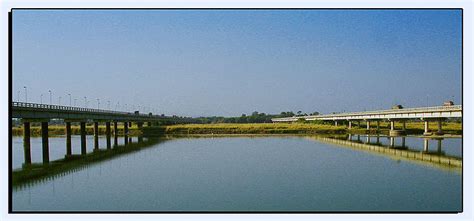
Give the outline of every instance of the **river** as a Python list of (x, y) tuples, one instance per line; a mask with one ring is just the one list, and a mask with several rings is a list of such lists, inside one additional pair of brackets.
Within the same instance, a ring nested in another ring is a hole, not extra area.
[[(462, 210), (462, 175), (460, 170), (442, 169), (409, 161), (398, 160), (372, 153), (338, 146), (301, 136), (239, 136), (235, 137), (190, 137), (167, 139), (143, 149), (86, 166), (74, 171), (12, 189), (12, 211), (156, 211), (177, 212), (181, 211), (272, 212), (342, 212), (346, 211), (371, 212), (409, 211), (422, 212), (454, 212)], [(442, 140), (442, 154), (462, 157), (462, 138), (451, 138)], [(50, 142), (50, 160), (65, 157), (65, 137), (51, 137)], [(23, 160), (22, 137), (13, 137), (13, 154), (12, 165), (15, 170), (21, 168)], [(31, 138), (32, 162), (41, 162), (41, 138)], [(415, 151), (423, 151), (423, 139), (415, 137), (406, 137), (406, 146)], [(73, 153), (80, 154), (79, 136), (73, 136)], [(388, 137), (380, 137), (380, 145), (389, 145)], [(91, 137), (88, 141), (88, 152), (92, 151), (93, 141)], [(101, 148), (105, 147), (105, 137), (100, 137)], [(433, 141), (430, 147), (436, 150), (437, 146)], [(359, 139), (363, 141), (367, 138), (363, 136)], [(123, 143), (121, 136), (118, 142)]]

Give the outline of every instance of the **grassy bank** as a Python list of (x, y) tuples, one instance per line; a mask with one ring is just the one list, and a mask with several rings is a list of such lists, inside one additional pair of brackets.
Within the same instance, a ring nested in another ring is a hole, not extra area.
[[(346, 125), (342, 125), (336, 126), (328, 124), (300, 123), (266, 123), (244, 124), (225, 124), (192, 124), (174, 125), (144, 128), (143, 134), (146, 136), (153, 136), (167, 134), (177, 134), (181, 135), (186, 134), (341, 134), (350, 132), (353, 133), (367, 133), (366, 126), (361, 124), (361, 129), (355, 126), (351, 129), (348, 129)], [(408, 134), (422, 134), (424, 130), (424, 126), (422, 122), (410, 122), (405, 124)], [(462, 125), (459, 123), (453, 123), (443, 123), (443, 131), (448, 134), (462, 134)], [(387, 123), (381, 123), (379, 132), (388, 134), (389, 126)], [(372, 123), (370, 133), (376, 133), (375, 123)], [(430, 128), (432, 130), (436, 130), (436, 127), (433, 122)], [(401, 128), (401, 124), (397, 124), (395, 128)]]
[[(352, 129), (348, 129), (346, 125), (335, 126), (332, 124), (319, 124), (308, 122), (304, 123), (246, 123), (200, 124), (186, 124), (162, 126), (148, 127), (143, 127), (143, 134), (150, 136), (169, 134), (320, 134), (367, 133), (366, 126), (364, 122), (358, 127), (354, 123)], [(442, 127), (446, 134), (462, 135), (462, 124), (453, 122), (443, 122)], [(408, 134), (421, 134), (425, 131), (423, 122), (406, 122), (406, 129)], [(50, 136), (61, 135), (65, 135), (65, 126), (56, 125), (48, 127)], [(388, 133), (390, 126), (388, 122), (380, 122), (380, 133)], [(141, 135), (142, 133), (135, 124), (129, 128), (129, 135)], [(31, 129), (31, 136), (41, 136), (41, 128), (34, 125)], [(13, 127), (12, 132), (13, 136), (22, 136), (23, 132), (23, 127)], [(77, 125), (72, 125), (71, 129), (73, 135), (80, 135), (80, 127)], [(85, 132), (89, 135), (93, 135), (93, 125), (88, 125)], [(99, 125), (99, 134), (104, 135), (106, 130), (105, 125)], [(375, 122), (372, 122), (370, 133), (377, 133)], [(429, 124), (432, 131), (437, 131), (437, 124), (434, 122)], [(123, 134), (123, 127), (121, 124), (118, 128), (119, 134)], [(401, 129), (401, 123), (396, 123), (396, 129)]]
[[(54, 125), (48, 127), (49, 131), (48, 132), (50, 136), (66, 135), (65, 134), (65, 125)], [(32, 126), (31, 128), (30, 126), (31, 136), (41, 136), (41, 127), (37, 126)], [(12, 135), (15, 136), (22, 136), (23, 134), (23, 127), (13, 127), (12, 130)], [(137, 126), (133, 125), (135, 126), (129, 127), (129, 134), (133, 136), (140, 135), (141, 133)], [(80, 135), (80, 126), (78, 125), (72, 125), (71, 128), (72, 135)], [(87, 126), (86, 127), (86, 134), (89, 135), (93, 135), (94, 130), (93, 125), (89, 125)], [(100, 125), (99, 128), (99, 134), (101, 135), (105, 135), (106, 129), (105, 125)], [(123, 127), (122, 125), (117, 128), (119, 134), (123, 134)], [(111, 129), (113, 132), (113, 125), (111, 125)]]
[(144, 128), (143, 134), (146, 136), (160, 135), (165, 134), (331, 134), (345, 133), (345, 126), (339, 126), (326, 125), (318, 124), (283, 124), (261, 123), (256, 123), (254, 124), (196, 124), (174, 125), (156, 127)]

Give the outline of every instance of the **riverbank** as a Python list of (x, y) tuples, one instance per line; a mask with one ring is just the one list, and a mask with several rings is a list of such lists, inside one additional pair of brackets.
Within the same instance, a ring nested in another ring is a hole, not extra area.
[[(370, 129), (353, 127), (352, 129), (348, 129), (345, 125), (336, 126), (327, 124), (299, 123), (269, 123), (239, 124), (233, 123), (231, 124), (186, 124), (151, 127), (143, 127), (143, 136), (159, 136), (167, 134), (174, 135), (203, 134), (343, 134), (347, 133), (362, 134), (368, 133), (373, 134), (379, 133), (382, 134), (389, 134), (389, 129), (382, 123), (379, 132), (373, 125)], [(462, 125), (459, 123), (444, 123), (443, 130), (446, 134), (457, 135), (462, 135)], [(423, 134), (424, 130), (424, 125), (420, 122), (411, 122), (406, 124), (406, 129), (408, 134)]]
[[(368, 131), (366, 125), (354, 126), (350, 129), (345, 125), (341, 125), (337, 126), (329, 124), (303, 123), (241, 123), (205, 124), (185, 124), (147, 127), (143, 127), (143, 131), (140, 131), (136, 125), (129, 127), (129, 135), (134, 136), (142, 135), (147, 136), (160, 136), (166, 134), (176, 135), (197, 134), (289, 134), (342, 134), (346, 133), (361, 134), (389, 134), (389, 124), (386, 122), (381, 122), (379, 131), (373, 123)], [(462, 124), (453, 122), (444, 122), (442, 127), (445, 134), (452, 135), (462, 135)], [(406, 134), (422, 135), (424, 131), (424, 124), (421, 122), (406, 122)], [(57, 125), (49, 126), (49, 132), (50, 136), (65, 135), (65, 126)], [(12, 130), (12, 136), (23, 136), (23, 127), (14, 127)], [(31, 127), (31, 136), (41, 136), (41, 127)], [(73, 135), (80, 135), (80, 127), (77, 125), (72, 125), (71, 130)], [(85, 132), (89, 135), (93, 135), (93, 125), (88, 125)], [(99, 125), (99, 135), (105, 135), (106, 129), (104, 125)], [(123, 135), (123, 125), (118, 126), (118, 133)], [(434, 124), (429, 128), (434, 131), (438, 130)], [(401, 128), (401, 125), (396, 125), (397, 130)]]

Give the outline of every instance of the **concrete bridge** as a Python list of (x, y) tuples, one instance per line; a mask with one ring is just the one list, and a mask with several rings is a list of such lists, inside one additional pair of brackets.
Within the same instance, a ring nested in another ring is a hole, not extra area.
[(81, 150), (81, 155), (87, 154), (86, 149), (86, 122), (93, 122), (94, 126), (94, 150), (99, 150), (99, 124), (105, 123), (106, 129), (106, 141), (107, 149), (111, 149), (111, 137), (112, 133), (111, 126), (113, 122), (114, 147), (118, 144), (118, 123), (122, 123), (124, 127), (124, 134), (125, 144), (129, 143), (128, 134), (128, 128), (134, 121), (140, 130), (145, 122), (150, 126), (155, 122), (161, 122), (166, 121), (174, 123), (188, 123), (192, 120), (188, 118), (179, 118), (146, 114), (123, 112), (97, 109), (76, 107), (18, 102), (11, 103), (11, 118), (18, 118), (22, 120), (24, 131), (24, 156), (26, 165), (31, 164), (30, 126), (31, 122), (41, 122), (43, 164), (49, 163), (49, 159), (48, 124), (51, 119), (63, 119), (66, 123), (65, 127), (66, 137), (66, 144), (67, 152), (66, 156), (72, 155), (71, 138), (71, 122), (80, 122)]
[[(443, 134), (442, 127), (442, 121), (448, 118), (462, 118), (462, 105), (452, 105), (450, 106), (420, 107), (420, 108), (393, 109), (372, 111), (356, 112), (320, 115), (304, 116), (298, 116), (283, 118), (273, 118), (272, 122), (294, 122), (302, 119), (310, 121), (314, 120), (327, 121), (333, 121), (336, 126), (341, 122), (348, 122), (348, 128), (352, 128), (353, 122), (356, 122), (359, 126), (361, 121), (365, 121), (367, 126), (367, 130), (369, 130), (372, 122), (376, 122), (376, 126), (378, 131), (380, 121), (390, 121), (390, 135), (402, 135), (406, 128), (404, 123), (408, 120), (418, 119), (424, 121), (425, 127), (425, 135), (430, 135), (429, 126), (429, 122), (437, 122), (438, 126), (437, 134)], [(402, 122), (402, 130), (395, 130), (395, 122)]]

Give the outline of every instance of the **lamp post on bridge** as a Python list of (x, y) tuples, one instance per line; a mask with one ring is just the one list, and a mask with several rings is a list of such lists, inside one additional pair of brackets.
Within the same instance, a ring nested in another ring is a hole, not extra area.
[(25, 89), (25, 103), (29, 102), (27, 100), (27, 87), (26, 86), (22, 87)]
[(50, 90), (48, 90), (50, 97), (50, 105), (52, 105), (52, 91)]
[(76, 108), (76, 103), (77, 99), (75, 97), (74, 101), (74, 105)]
[(70, 93), (68, 93), (69, 99), (70, 103), (69, 101), (69, 106), (72, 106), (72, 97)]
[(61, 98), (63, 97), (59, 96), (58, 100), (58, 104), (61, 105)]

